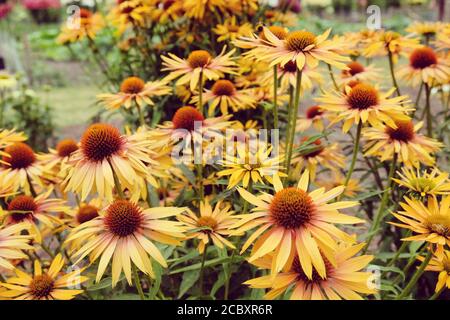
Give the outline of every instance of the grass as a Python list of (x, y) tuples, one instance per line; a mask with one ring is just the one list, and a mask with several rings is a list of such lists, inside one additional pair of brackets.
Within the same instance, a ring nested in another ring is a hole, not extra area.
[(98, 112), (102, 109), (101, 106), (95, 104), (97, 94), (100, 93), (97, 88), (90, 86), (83, 85), (79, 86), (61, 87), (52, 88), (47, 92), (40, 92), (39, 96), (52, 107), (54, 117), (54, 121), (58, 129), (70, 126), (85, 124)]

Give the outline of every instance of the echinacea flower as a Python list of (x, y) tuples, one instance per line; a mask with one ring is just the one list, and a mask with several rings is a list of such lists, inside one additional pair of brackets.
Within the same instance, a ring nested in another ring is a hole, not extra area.
[(218, 35), (217, 41), (222, 42), (227, 40), (232, 41), (239, 37), (244, 36), (249, 36), (252, 32), (252, 25), (247, 22), (240, 24), (236, 22), (236, 16), (233, 15), (231, 18), (225, 20), (222, 24), (218, 24), (215, 28), (211, 29)]
[(217, 173), (219, 177), (225, 176), (229, 176), (228, 189), (232, 189), (241, 182), (244, 188), (248, 187), (250, 183), (254, 184), (259, 183), (264, 184), (264, 179), (270, 183), (273, 181), (273, 176), (284, 177), (287, 175), (282, 172), (283, 168), (280, 164), (282, 161), (282, 157), (276, 154), (272, 154), (273, 148), (266, 145), (259, 145), (257, 148), (246, 150), (245, 144), (237, 144), (236, 157), (230, 154), (227, 154), (225, 159), (219, 163), (225, 168)]
[(46, 154), (40, 154), (39, 158), (45, 171), (55, 171), (56, 176), (58, 173), (66, 171), (63, 169), (67, 168), (67, 163), (73, 153), (79, 149), (78, 143), (73, 139), (67, 138), (59, 141), (55, 149), (49, 147), (49, 152)]
[(202, 1), (194, 0), (183, 0), (183, 4), (186, 16), (192, 18), (199, 20), (203, 19), (207, 13), (212, 13), (217, 11), (219, 12), (224, 10), (226, 5), (226, 0), (200, 0)]
[[(283, 66), (277, 66), (277, 75), (279, 83), (280, 88), (287, 90), (289, 89), (289, 86), (296, 87), (297, 67), (295, 61), (290, 61)], [(302, 90), (311, 90), (315, 86), (319, 85), (323, 83), (323, 78), (320, 72), (316, 69), (304, 67), (302, 71), (302, 79), (301, 84)], [(273, 81), (273, 70), (267, 73), (268, 78)]]
[(57, 39), (58, 43), (62, 44), (66, 44), (76, 42), (81, 40), (85, 38), (89, 38), (91, 40), (95, 39), (97, 33), (104, 28), (105, 24), (104, 18), (98, 13), (94, 13), (89, 10), (84, 8), (80, 8), (79, 17), (72, 17), (73, 21), (69, 23), (65, 23), (62, 27), (59, 35)]
[(424, 122), (420, 122), (414, 125), (412, 120), (395, 121), (395, 128), (382, 124), (375, 127), (365, 128), (362, 133), (363, 137), (367, 142), (364, 148), (364, 156), (374, 156), (379, 157), (381, 161), (392, 160), (395, 153), (398, 157), (398, 161), (409, 167), (419, 167), (420, 164), (433, 165), (435, 161), (432, 154), (440, 150), (442, 146), (442, 143), (418, 133)]
[(168, 81), (178, 78), (176, 85), (181, 85), (189, 83), (191, 91), (194, 91), (197, 87), (200, 80), (200, 74), (203, 74), (204, 79), (211, 80), (217, 80), (227, 74), (235, 74), (235, 70), (236, 64), (233, 59), (234, 49), (225, 54), (226, 46), (224, 46), (220, 54), (216, 57), (212, 57), (208, 51), (202, 50), (195, 50), (190, 53), (187, 59), (182, 59), (171, 53), (169, 53), (167, 58), (166, 56), (161, 56), (164, 68), (161, 70), (171, 72), (163, 80)]
[(21, 232), (27, 229), (26, 224), (16, 224), (14, 225), (0, 225), (0, 267), (9, 270), (14, 270), (14, 265), (10, 262), (13, 260), (17, 260), (28, 259), (28, 256), (22, 250), (33, 250), (33, 247), (29, 244), (32, 237), (28, 235), (22, 235)]
[(24, 195), (18, 195), (12, 198), (7, 204), (7, 210), (3, 213), (6, 215), (5, 222), (8, 225), (24, 224), (28, 226), (30, 234), (32, 234), (37, 243), (42, 243), (42, 236), (39, 224), (41, 224), (51, 229), (53, 229), (62, 223), (56, 214), (63, 213), (69, 209), (63, 199), (49, 198), (49, 196), (53, 189), (48, 189), (50, 190), (35, 197)]
[(107, 109), (117, 109), (123, 106), (124, 108), (128, 109), (136, 105), (141, 109), (145, 107), (145, 105), (152, 106), (154, 105), (152, 98), (158, 96), (163, 96), (168, 94), (171, 92), (171, 88), (163, 81), (155, 81), (145, 82), (140, 77), (131, 76), (122, 81), (119, 92), (110, 94), (101, 94), (96, 97), (103, 102)]
[(190, 210), (185, 213), (178, 216), (178, 220), (182, 222), (187, 227), (186, 236), (189, 240), (194, 238), (199, 239), (198, 250), (201, 255), (210, 241), (218, 248), (223, 249), (225, 246), (232, 249), (236, 248), (229, 240), (225, 239), (231, 235), (232, 227), (238, 220), (234, 214), (234, 211), (230, 210), (230, 204), (220, 201), (215, 204), (214, 209), (207, 200), (200, 203), (199, 212), (199, 216)]
[(196, 108), (189, 106), (185, 106), (178, 109), (173, 116), (171, 121), (166, 121), (156, 129), (151, 131), (150, 134), (154, 139), (166, 145), (169, 145), (182, 139), (185, 143), (189, 143), (193, 141), (195, 135), (204, 136), (221, 134), (223, 130), (232, 124), (228, 120), (232, 115), (205, 118)]
[(450, 194), (450, 180), (448, 179), (449, 175), (447, 172), (442, 172), (435, 168), (430, 171), (428, 170), (419, 171), (419, 169), (414, 169), (405, 167), (401, 167), (401, 172), (397, 172), (398, 178), (391, 179), (396, 182), (400, 186), (407, 189), (407, 192), (411, 194), (415, 197), (420, 197), (425, 198), (429, 196), (446, 195)]
[[(346, 178), (340, 171), (336, 170), (331, 170), (331, 177), (328, 171), (318, 177), (316, 181), (317, 186), (322, 187), (326, 189), (331, 189), (341, 185), (345, 185)], [(350, 198), (355, 198), (356, 194), (362, 191), (363, 189), (358, 178), (352, 178), (348, 181), (343, 194), (342, 192), (343, 196)]]
[(439, 258), (443, 258), (444, 246), (450, 245), (450, 196), (444, 196), (440, 202), (433, 195), (427, 198), (427, 205), (420, 200), (412, 199), (404, 197), (405, 202), (401, 202), (400, 205), (403, 210), (392, 213), (400, 222), (388, 222), (391, 224), (401, 228), (405, 228), (413, 231), (413, 235), (402, 239), (402, 241), (425, 241), (430, 243), (436, 245), (436, 254)]
[(332, 124), (340, 121), (344, 121), (342, 130), (347, 133), (354, 124), (364, 123), (369, 122), (373, 127), (383, 122), (389, 126), (395, 128), (395, 119), (407, 119), (406, 112), (412, 111), (412, 108), (401, 106), (406, 102), (406, 96), (389, 97), (395, 92), (395, 87), (384, 94), (371, 85), (364, 83), (359, 83), (352, 87), (346, 85), (345, 92), (339, 92), (327, 93), (321, 97), (316, 99), (320, 104), (321, 108), (335, 115)]
[(26, 137), (23, 132), (18, 132), (17, 133), (15, 129), (10, 130), (8, 129), (4, 129), (0, 130), (0, 155), (4, 155), (3, 150), (5, 148), (13, 144), (18, 142), (22, 142), (26, 140)]
[(450, 62), (446, 61), (443, 57), (440, 57), (431, 47), (424, 47), (413, 50), (409, 57), (409, 64), (400, 69), (398, 72), (399, 77), (406, 79), (413, 87), (417, 87), (422, 82), (430, 86), (448, 83), (450, 78)]
[(100, 196), (112, 200), (112, 191), (115, 186), (114, 175), (118, 179), (123, 188), (133, 189), (133, 187), (138, 181), (140, 177), (147, 180), (153, 184), (157, 184), (151, 173), (148, 166), (157, 164), (152, 158), (152, 141), (145, 132), (139, 132), (129, 135), (122, 135), (119, 130), (113, 126), (108, 124), (97, 123), (90, 126), (84, 133), (81, 139), (80, 149), (74, 152), (71, 156), (70, 162), (73, 167), (70, 169), (66, 179), (68, 181), (66, 191), (72, 191), (81, 195), (81, 200), (83, 200), (92, 192), (97, 192)]
[(376, 68), (372, 65), (365, 66), (360, 63), (356, 61), (353, 61), (347, 64), (348, 69), (344, 69), (341, 74), (342, 81), (344, 85), (352, 81), (368, 82), (371, 81), (373, 82), (380, 78), (380, 73), (379, 75), (380, 70)]
[(149, 6), (147, 1), (139, 0), (126, 0), (124, 1), (120, 1), (117, 6), (114, 7), (109, 14), (108, 18), (112, 23), (113, 25), (117, 26), (117, 33), (120, 35), (124, 33), (126, 29), (131, 28), (146, 27), (152, 10)]
[(15, 142), (4, 149), (2, 153), (3, 157), (1, 162), (3, 166), (0, 170), (6, 172), (5, 177), (5, 181), (14, 181), (14, 191), (16, 191), (20, 188), (23, 188), (27, 194), (31, 194), (33, 189), (33, 182), (42, 187), (42, 182), (41, 178), (42, 172), (42, 166), (39, 162), (32, 148), (28, 145), (22, 142)]
[[(345, 156), (341, 152), (338, 144), (334, 143), (326, 145), (319, 139), (318, 139), (311, 143), (312, 148), (300, 153), (297, 157), (297, 154), (292, 160), (292, 164), (296, 167), (293, 173), (294, 177), (305, 169), (309, 170), (311, 180), (315, 180), (317, 169), (321, 167), (331, 170), (336, 170), (344, 167), (345, 161)], [(304, 136), (301, 141), (307, 141), (310, 137)]]
[(404, 36), (397, 32), (393, 31), (389, 31), (381, 30), (376, 35), (363, 51), (363, 56), (371, 58), (369, 57), (392, 55), (394, 64), (397, 61), (399, 54), (404, 54), (404, 51), (416, 48), (421, 46), (418, 39), (414, 38), (410, 35)]
[(324, 122), (328, 118), (328, 114), (318, 105), (314, 105), (309, 107), (305, 109), (305, 116), (299, 116), (296, 123), (296, 131), (302, 132), (308, 130), (312, 125), (316, 130), (320, 132), (324, 131), (325, 127)]
[[(214, 116), (216, 110), (219, 106), (222, 115), (227, 115), (230, 108), (234, 112), (255, 107), (255, 99), (251, 96), (252, 91), (248, 89), (237, 89), (231, 80), (220, 79), (215, 82), (210, 90), (206, 89), (203, 95), (203, 103), (209, 103), (208, 114), (210, 116)], [(196, 95), (191, 99), (191, 103), (197, 104), (200, 96)]]
[(406, 31), (413, 34), (413, 35), (420, 36), (424, 37), (426, 42), (435, 37), (435, 36), (440, 30), (443, 26), (442, 22), (436, 21), (438, 22), (431, 22), (427, 21), (423, 22), (418, 21), (414, 21), (413, 23), (408, 26), (405, 30)]
[(168, 207), (158, 207), (143, 209), (134, 203), (126, 200), (115, 200), (104, 210), (100, 216), (81, 224), (72, 230), (66, 241), (69, 243), (76, 240), (84, 243), (80, 249), (72, 255), (79, 263), (84, 257), (88, 256), (91, 263), (100, 258), (96, 278), (96, 282), (100, 281), (112, 259), (112, 287), (115, 287), (123, 270), (129, 284), (132, 284), (131, 268), (132, 264), (151, 277), (155, 277), (150, 257), (164, 267), (168, 267), (166, 261), (153, 241), (176, 246), (183, 237), (184, 228), (181, 222), (171, 221), (160, 219), (179, 215), (186, 210), (184, 208)]
[[(435, 289), (435, 292), (439, 292), (445, 287), (450, 290), (450, 251), (445, 249), (442, 257), (433, 256), (430, 260), (428, 264), (425, 268), (426, 271), (439, 272), (438, 279)], [(418, 260), (423, 261), (425, 257), (417, 256)]]
[(279, 64), (283, 67), (290, 61), (295, 62), (298, 70), (303, 70), (305, 66), (312, 69), (318, 66), (319, 60), (342, 69), (346, 69), (344, 62), (350, 59), (333, 52), (334, 45), (332, 41), (327, 39), (331, 31), (331, 28), (322, 34), (317, 36), (313, 33), (309, 31), (303, 30), (292, 31), (282, 40), (275, 36), (268, 28), (264, 27), (264, 35), (268, 44), (261, 52), (259, 59), (269, 62), (271, 67)]
[[(264, 28), (258, 34), (254, 34), (254, 33), (247, 37), (241, 37), (232, 42), (237, 47), (245, 49), (252, 49), (244, 53), (245, 57), (260, 60), (259, 54), (264, 52), (265, 47), (272, 45), (267, 41), (267, 38), (265, 37)], [(288, 34), (288, 30), (282, 26), (273, 25), (266, 28), (272, 33), (272, 35), (281, 40), (285, 39)]]
[(81, 289), (72, 289), (75, 287), (79, 287), (82, 283), (86, 282), (88, 278), (80, 274), (85, 270), (81, 268), (73, 269), (66, 273), (61, 272), (65, 264), (64, 258), (59, 253), (53, 260), (51, 264), (47, 270), (43, 270), (39, 260), (34, 260), (34, 274), (30, 275), (18, 268), (14, 270), (16, 276), (7, 278), (6, 282), (0, 283), (0, 287), (8, 289), (0, 292), (0, 297), (17, 300), (70, 300), (74, 298), (85, 291)]
[(251, 244), (255, 242), (249, 261), (253, 261), (275, 251), (275, 260), (271, 268), (272, 274), (276, 274), (284, 268), (289, 262), (298, 257), (302, 269), (308, 278), (312, 280), (314, 268), (322, 278), (326, 278), (326, 268), (322, 253), (335, 266), (334, 253), (337, 247), (336, 238), (353, 243), (354, 239), (344, 232), (335, 227), (332, 223), (347, 224), (363, 223), (364, 220), (339, 213), (338, 210), (356, 206), (358, 202), (350, 201), (340, 201), (327, 204), (330, 200), (339, 196), (344, 190), (344, 186), (337, 187), (327, 192), (322, 188), (309, 192), (308, 189), (310, 173), (306, 170), (301, 177), (296, 187), (288, 187), (284, 188), (278, 176), (273, 177), (275, 195), (264, 193), (256, 196), (241, 188), (237, 189), (245, 200), (256, 206), (250, 213), (239, 216), (240, 220), (236, 225), (236, 234), (258, 227), (250, 236), (243, 246), (241, 252), (245, 251)]
[(312, 277), (308, 277), (301, 266), (299, 259), (295, 258), (287, 271), (283, 271), (274, 276), (269, 275), (249, 280), (244, 283), (250, 286), (251, 288), (270, 289), (265, 296), (266, 299), (274, 299), (279, 296), (286, 293), (292, 287), (290, 295), (290, 300), (363, 300), (362, 294), (372, 294), (376, 292), (370, 281), (373, 273), (360, 271), (366, 267), (373, 258), (371, 255), (354, 256), (366, 245), (362, 243), (357, 245), (339, 246), (335, 254), (335, 266), (325, 259), (326, 277), (322, 277), (314, 269)]

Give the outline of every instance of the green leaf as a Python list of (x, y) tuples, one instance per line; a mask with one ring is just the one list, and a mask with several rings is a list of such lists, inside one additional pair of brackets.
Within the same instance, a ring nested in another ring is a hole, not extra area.
[(149, 185), (148, 186), (148, 190), (149, 192), (148, 197), (150, 197), (150, 202), (153, 207), (159, 207), (160, 203), (159, 205), (160, 201), (159, 196), (156, 189), (153, 186)]
[(376, 191), (371, 191), (363, 194), (351, 200), (356, 201), (362, 201), (369, 198), (374, 197), (374, 196), (384, 194), (382, 193), (386, 192), (390, 190), (374, 190)]
[(217, 280), (214, 284), (211, 290), (210, 295), (213, 297), (215, 297), (216, 294), (219, 289), (225, 284), (226, 280), (225, 274), (222, 270), (219, 275)]
[(190, 183), (190, 184), (195, 185), (196, 183), (196, 179), (194, 174), (187, 166), (182, 163), (181, 163), (176, 166), (182, 171), (183, 175), (187, 178)]
[(411, 241), (409, 245), (409, 251), (411, 254), (415, 254), (424, 243), (424, 241)]
[(383, 266), (377, 266), (381, 271), (390, 272), (394, 272), (392, 273), (399, 274), (403, 279), (403, 280), (405, 279), (405, 275), (403, 271), (399, 268), (394, 266), (387, 267)]
[[(98, 283), (88, 286), (87, 290), (90, 291), (95, 291), (113, 287), (112, 286), (112, 277), (107, 277), (98, 282)], [(122, 281), (125, 277), (125, 276), (123, 273), (120, 277), (118, 282)]]
[(138, 294), (128, 293), (123, 293), (125, 294), (114, 295), (108, 300), (141, 300), (140, 296)]
[(162, 277), (163, 271), (162, 267), (158, 264), (160, 263), (153, 263), (153, 268), (155, 275), (155, 280), (152, 282), (150, 292), (150, 300), (156, 299), (155, 298), (160, 288), (161, 284)]
[(187, 261), (195, 258), (199, 256), (199, 254), (197, 250), (193, 250), (179, 258), (169, 259), (167, 262), (172, 265), (170, 265), (169, 268), (172, 268)]
[(191, 270), (184, 273), (183, 276), (182, 281), (180, 285), (180, 291), (179, 289), (178, 299), (179, 299), (196, 283), (199, 278), (200, 274), (199, 272), (195, 270)]
[[(224, 258), (216, 258), (205, 262), (205, 267), (212, 267), (217, 265), (220, 264), (229, 262), (231, 259), (231, 257), (228, 257)], [(170, 275), (184, 272), (189, 271), (196, 270), (201, 268), (201, 263), (197, 263), (192, 265), (178, 269), (175, 270), (169, 273)], [(244, 257), (238, 256), (233, 257), (233, 262), (238, 262), (244, 260)]]

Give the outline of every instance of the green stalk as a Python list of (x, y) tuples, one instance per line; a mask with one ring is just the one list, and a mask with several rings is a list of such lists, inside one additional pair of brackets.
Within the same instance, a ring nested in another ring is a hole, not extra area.
[[(294, 90), (293, 85), (292, 87), (289, 83), (289, 98), (288, 111), (286, 127), (286, 146), (285, 151), (286, 155), (287, 155), (289, 147), (288, 140), (290, 136), (291, 124), (290, 126), (291, 121), (290, 120), (292, 116), (293, 110), (293, 97), (294, 93), (293, 92)], [(285, 155), (284, 164), (287, 169), (287, 158)]]
[(141, 281), (136, 267), (133, 263), (132, 266), (132, 270), (135, 283), (136, 288), (139, 294), (141, 300), (146, 300), (141, 284)]
[(199, 75), (199, 81), (198, 86), (199, 94), (198, 105), (198, 109), (202, 115), (204, 115), (203, 110), (203, 99), (202, 95), (203, 87), (203, 70), (202, 70)]
[(37, 194), (33, 186), (30, 176), (27, 173), (26, 177), (27, 175), (27, 181), (29, 185), (31, 194), (34, 198), (37, 197)]
[(393, 56), (391, 52), (389, 50), (388, 55), (388, 56), (390, 71), (392, 80), (398, 96), (402, 96), (401, 95), (397, 81), (395, 76), (394, 67)]
[(277, 97), (278, 81), (277, 72), (278, 68), (276, 64), (273, 68), (273, 79), (274, 85), (273, 83), (274, 89), (273, 95), (274, 95), (273, 99), (273, 103), (274, 121), (274, 129), (278, 129), (278, 112)]
[(224, 296), (224, 300), (228, 300), (230, 283), (231, 275), (231, 268), (235, 254), (236, 250), (235, 248), (232, 252), (232, 254), (229, 262), (227, 263), (228, 267), (228, 272), (226, 275), (225, 289)]
[(393, 185), (392, 180), (395, 172), (398, 155), (397, 153), (394, 153), (393, 159), (390, 168), (388, 176), (387, 186), (386, 190), (383, 195), (380, 205), (379, 209), (376, 215), (372, 225), (369, 231), (370, 235), (366, 242), (366, 245), (363, 251), (364, 254), (367, 251), (372, 240), (375, 234), (373, 231), (377, 230), (380, 225), (382, 220), (383, 214), (388, 203), (389, 198), (392, 185)]
[(112, 172), (115, 186), (115, 188), (118, 194), (120, 199), (125, 199), (125, 196), (121, 186), (120, 181), (112, 165), (108, 159)]
[[(416, 251), (416, 255), (412, 256), (408, 259), (408, 261), (406, 265), (402, 270), (402, 274), (406, 274), (414, 263), (415, 261), (415, 256), (418, 255), (420, 255), (426, 248), (426, 246), (423, 246), (417, 253)], [(399, 274), (393, 281), (393, 284), (396, 285), (402, 278), (403, 277)]]
[(201, 265), (200, 269), (199, 284), (200, 294), (202, 297), (203, 293), (203, 289), (204, 273), (204, 267), (206, 260), (208, 246), (206, 243), (202, 257)]
[(353, 173), (357, 158), (358, 154), (360, 141), (362, 128), (362, 120), (358, 123), (356, 135), (355, 139), (351, 163), (345, 179), (344, 186), (347, 187)]
[(140, 124), (140, 126), (145, 126), (145, 121), (143, 113), (141, 108), (137, 102), (136, 101), (136, 105), (138, 112)]
[(427, 83), (424, 83), (425, 89), (426, 102), (425, 107), (426, 116), (427, 128), (427, 133), (428, 137), (432, 138), (433, 136), (432, 119), (431, 110), (430, 99), (430, 95), (431, 89)]
[(436, 300), (445, 289), (447, 287), (444, 285), (441, 289), (433, 294), (428, 300)]
[(417, 271), (416, 271), (411, 279), (407, 285), (401, 293), (397, 296), (395, 300), (400, 300), (404, 298), (410, 293), (417, 282), (425, 270), (426, 267), (431, 259), (432, 255), (432, 251), (430, 250), (429, 250), (424, 260), (419, 267)]
[(295, 131), (296, 121), (298, 114), (298, 109), (300, 100), (300, 96), (302, 77), (302, 70), (297, 70), (296, 84), (294, 100), (294, 104), (292, 107), (291, 119), (289, 119), (290, 124), (290, 128), (289, 135), (287, 143), (288, 148), (287, 151), (287, 163), (286, 161), (287, 178), (289, 181), (291, 172), (290, 167), (292, 156), (293, 146), (295, 135)]
[[(386, 266), (386, 267), (390, 267), (390, 266), (394, 265), (394, 264), (397, 260), (399, 258), (400, 254), (404, 252), (404, 250), (408, 247), (409, 243), (408, 241), (403, 241), (402, 244), (393, 257), (388, 263)], [(407, 237), (411, 236), (412, 232), (409, 229), (405, 237)]]
[(337, 92), (338, 90), (339, 92), (339, 88), (335, 79), (332, 69), (331, 65), (327, 63), (328, 70), (330, 75), (330, 77)]

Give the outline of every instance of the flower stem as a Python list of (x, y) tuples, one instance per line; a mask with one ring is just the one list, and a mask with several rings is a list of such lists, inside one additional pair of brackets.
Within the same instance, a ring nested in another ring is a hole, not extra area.
[(200, 71), (199, 78), (198, 88), (199, 92), (198, 107), (198, 109), (203, 116), (203, 99), (202, 95), (203, 91), (203, 71), (204, 70)]
[(141, 300), (146, 300), (141, 284), (141, 281), (136, 267), (133, 263), (132, 266), (132, 270), (135, 283), (136, 288), (139, 294)]
[(429, 250), (426, 257), (417, 270), (407, 285), (404, 289), (396, 298), (396, 300), (400, 300), (406, 297), (411, 291), (425, 270), (425, 269), (429, 262), (432, 256), (432, 252), (433, 251)]
[(202, 296), (203, 294), (203, 289), (204, 271), (204, 267), (206, 259), (208, 246), (206, 243), (202, 257), (201, 265), (200, 269), (199, 284), (200, 295)]
[[(393, 265), (397, 260), (401, 254), (401, 252), (402, 254), (407, 247), (408, 247), (409, 243), (408, 241), (403, 241), (400, 247), (397, 251), (393, 257), (386, 265), (386, 267), (389, 267)], [(409, 229), (405, 237), (407, 237), (411, 236), (412, 232)]]
[(418, 93), (416, 97), (414, 106), (415, 110), (413, 111), (412, 118), (414, 118), (415, 113), (417, 109), (418, 105), (419, 102), (421, 97), (424, 84), (425, 83), (421, 82), (421, 85), (420, 85)]
[(393, 56), (391, 52), (389, 50), (388, 56), (390, 71), (394, 87), (395, 87), (396, 91), (398, 96), (402, 96), (401, 95), (397, 81), (395, 75), (394, 69), (394, 65)]
[(441, 289), (433, 294), (428, 300), (436, 300), (445, 289), (447, 287), (444, 285)]
[(112, 171), (115, 187), (116, 190), (118, 194), (120, 199), (125, 199), (125, 196), (121, 186), (120, 181), (112, 165), (108, 160), (109, 163)]
[(287, 144), (287, 151), (286, 168), (288, 179), (289, 181), (291, 172), (290, 167), (292, 156), (293, 147), (295, 135), (295, 131), (296, 121), (298, 114), (298, 109), (300, 100), (300, 96), (302, 77), (302, 70), (297, 70), (296, 84), (294, 100), (294, 104), (291, 107), (292, 111), (290, 115), (290, 119), (288, 119), (290, 128), (289, 133)]
[(426, 117), (427, 127), (427, 133), (428, 137), (432, 138), (433, 134), (432, 121), (431, 109), (430, 100), (430, 94), (431, 90), (428, 84), (424, 82), (425, 90), (426, 103), (425, 106)]
[(278, 79), (277, 72), (278, 68), (276, 64), (273, 68), (273, 84), (274, 88), (273, 97), (273, 102), (274, 122), (274, 129), (278, 129), (278, 110), (277, 99)]
[(344, 186), (347, 187), (353, 173), (357, 158), (358, 154), (360, 141), (362, 128), (362, 120), (358, 123), (356, 135), (355, 139), (351, 163), (345, 179)]
[[(416, 256), (421, 254), (426, 248), (426, 246), (424, 246), (418, 251), (417, 251), (415, 255), (410, 257), (406, 265), (402, 270), (403, 274), (407, 274), (407, 273), (413, 264)], [(393, 284), (396, 285), (402, 278), (401, 274), (400, 274), (393, 280)]]
[[(290, 134), (291, 129), (290, 122), (291, 116), (292, 118), (293, 109), (292, 104), (293, 106), (293, 98), (294, 92), (293, 94), (294, 89), (292, 85), (289, 84), (289, 98), (288, 111), (286, 127), (286, 140), (285, 155), (286, 153), (287, 154), (289, 148), (288, 141)], [(287, 159), (286, 155), (285, 156), (284, 163), (285, 167), (287, 167)]]
[(392, 181), (395, 171), (398, 154), (394, 153), (393, 159), (389, 171), (387, 183), (387, 187), (383, 195), (380, 205), (379, 209), (375, 217), (372, 225), (369, 230), (370, 235), (366, 241), (366, 245), (363, 251), (363, 255), (368, 249), (370, 244), (373, 239), (375, 232), (379, 227), (381, 223), (383, 215), (391, 193)]
[(143, 126), (145, 125), (145, 121), (143, 113), (141, 108), (137, 102), (136, 105), (138, 112), (139, 117), (140, 125)]
[(35, 198), (37, 195), (37, 194), (33, 186), (30, 176), (27, 173), (27, 181), (29, 185), (30, 189), (30, 191), (31, 195)]
[(328, 69), (330, 76), (331, 79), (336, 90), (339, 91), (339, 88), (336, 81), (333, 73), (332, 68), (330, 64), (327, 64)]
[(235, 248), (232, 252), (230, 260), (228, 264), (228, 272), (226, 275), (225, 289), (224, 296), (224, 300), (228, 300), (230, 283), (231, 275), (231, 267), (233, 263), (233, 261), (235, 254), (236, 250)]

